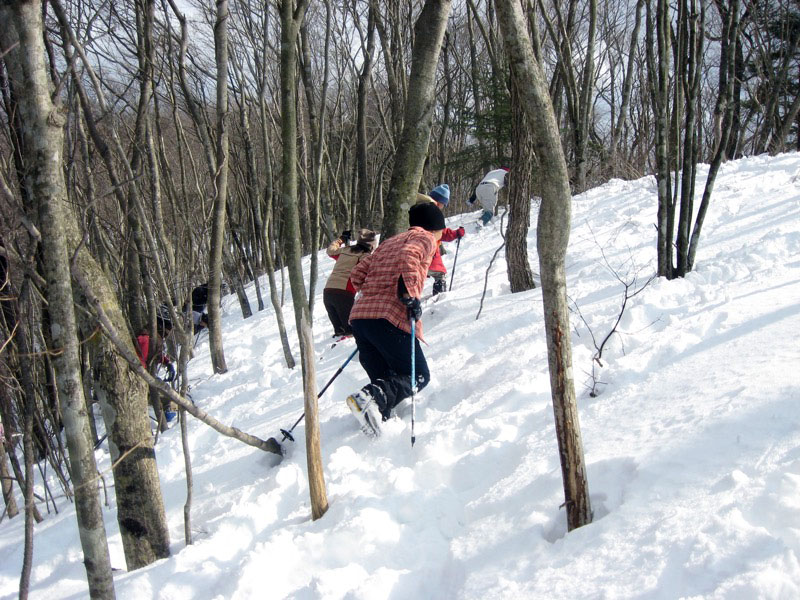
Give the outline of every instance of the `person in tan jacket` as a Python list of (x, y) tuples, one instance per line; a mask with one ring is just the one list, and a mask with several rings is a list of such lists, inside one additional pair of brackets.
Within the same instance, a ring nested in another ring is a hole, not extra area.
[(323, 293), (323, 302), (334, 329), (333, 337), (340, 337), (353, 335), (349, 323), (349, 318), (356, 292), (350, 280), (350, 272), (359, 262), (363, 258), (371, 253), (376, 245), (376, 233), (368, 229), (360, 229), (355, 245), (349, 245), (350, 231), (344, 231), (338, 239), (333, 241), (327, 249), (327, 255), (337, 261), (326, 283)]

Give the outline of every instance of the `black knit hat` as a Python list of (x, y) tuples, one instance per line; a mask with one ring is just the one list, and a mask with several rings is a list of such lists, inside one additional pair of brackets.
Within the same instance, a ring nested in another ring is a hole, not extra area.
[(418, 226), (428, 231), (437, 231), (445, 229), (445, 223), (443, 214), (439, 208), (433, 203), (422, 203), (412, 206), (409, 212), (409, 226)]

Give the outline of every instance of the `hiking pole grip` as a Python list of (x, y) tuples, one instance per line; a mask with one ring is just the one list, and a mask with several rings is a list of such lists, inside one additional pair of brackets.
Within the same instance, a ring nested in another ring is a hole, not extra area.
[(411, 445), (413, 449), (415, 442), (415, 397), (417, 389), (416, 385), (415, 364), (415, 320), (412, 316), (410, 319), (411, 329), (411, 379), (412, 401), (411, 428)]

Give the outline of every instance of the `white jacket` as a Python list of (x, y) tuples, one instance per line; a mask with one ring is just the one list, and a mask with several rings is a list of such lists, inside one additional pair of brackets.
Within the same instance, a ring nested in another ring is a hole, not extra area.
[(505, 183), (505, 179), (507, 172), (505, 169), (500, 168), (488, 172), (481, 181), (481, 183), (491, 182), (496, 184), (498, 188), (504, 187)]

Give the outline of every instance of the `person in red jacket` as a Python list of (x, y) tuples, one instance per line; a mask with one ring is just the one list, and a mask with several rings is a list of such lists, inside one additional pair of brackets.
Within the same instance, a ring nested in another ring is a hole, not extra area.
[(167, 382), (171, 382), (174, 378), (175, 374), (175, 370), (169, 355), (165, 352), (164, 341), (160, 333), (155, 336), (151, 336), (148, 328), (142, 327), (137, 335), (137, 355), (143, 367), (147, 369), (151, 363), (165, 366), (167, 372), (165, 377), (161, 379)]
[[(447, 271), (442, 259), (443, 250), (439, 242), (427, 274), (434, 279), (432, 294), (436, 295), (447, 290), (445, 279)], [(446, 184), (441, 184), (433, 189), (429, 195), (421, 194), (417, 194), (417, 204), (428, 202), (434, 203), (442, 212), (449, 202), (450, 194), (449, 186)], [(441, 242), (448, 242), (456, 240), (464, 236), (466, 232), (462, 226), (455, 230), (446, 227), (442, 232)]]
[(139, 332), (136, 339), (137, 341), (137, 354), (143, 367), (147, 370), (147, 363), (150, 356), (150, 335), (147, 328), (142, 328)]
[(371, 382), (345, 400), (365, 433), (372, 436), (379, 435), (381, 420), (386, 420), (396, 405), (412, 394), (411, 371), (411, 319), (415, 321), (414, 353), (416, 388), (423, 389), (429, 381), (430, 373), (419, 343), (423, 338), (422, 313), (420, 302), (429, 265), (445, 227), (443, 213), (431, 202), (414, 205), (409, 211), (409, 230), (383, 241), (374, 253), (361, 260), (350, 273), (351, 283), (360, 292), (350, 314), (350, 323), (359, 352), (359, 359)]
[[(136, 339), (137, 345), (137, 355), (143, 367), (148, 370), (150, 364), (155, 363), (165, 366), (166, 372), (165, 377), (157, 377), (167, 383), (172, 382), (175, 378), (175, 369), (169, 357), (164, 351), (164, 341), (162, 337), (163, 329), (153, 338), (147, 326), (140, 329)], [(173, 423), (177, 417), (177, 413), (171, 402), (162, 396), (162, 406), (167, 423)]]

